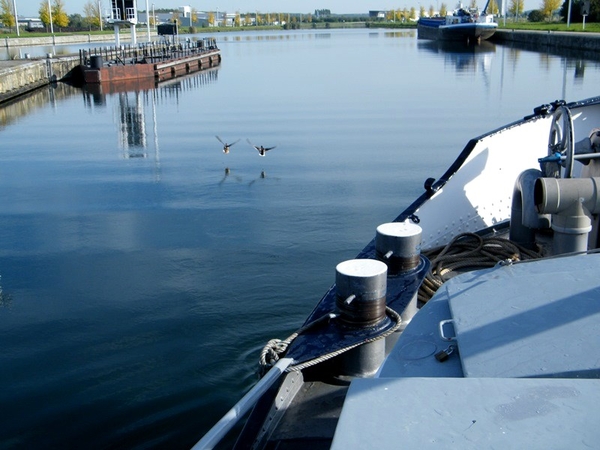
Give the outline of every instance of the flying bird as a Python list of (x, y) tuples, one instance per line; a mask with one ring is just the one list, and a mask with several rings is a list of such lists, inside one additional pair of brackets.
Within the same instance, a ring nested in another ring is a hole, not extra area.
[(276, 146), (266, 148), (261, 145), (262, 146), (257, 146), (253, 144), (247, 139), (248, 144), (250, 145), (258, 151), (259, 155), (264, 157), (267, 151), (274, 149)]
[(223, 141), (219, 136), (215, 136), (223, 145), (223, 153), (228, 154), (230, 150), (230, 148), (240, 140), (240, 139), (237, 140), (232, 143), (229, 143), (229, 144)]

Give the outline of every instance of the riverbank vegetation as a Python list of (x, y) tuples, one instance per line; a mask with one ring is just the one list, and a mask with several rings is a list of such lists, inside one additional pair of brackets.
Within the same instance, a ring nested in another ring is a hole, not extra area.
[[(416, 28), (416, 18), (437, 15), (446, 15), (447, 5), (443, 2), (437, 12), (432, 6), (428, 9), (421, 5), (418, 11), (414, 8), (383, 11), (372, 11), (367, 14), (331, 14), (329, 10), (316, 10), (314, 14), (270, 13), (262, 14), (258, 12), (242, 13), (211, 12), (201, 13), (192, 9), (192, 16), (184, 20), (180, 19), (178, 11), (162, 10), (152, 10), (149, 19), (149, 24), (154, 31), (154, 23), (178, 22), (180, 34), (256, 31), (260, 30), (301, 29), (370, 28)], [(523, 0), (509, 0), (507, 18), (496, 17), (501, 29), (544, 31), (582, 32), (600, 33), (600, 0), (563, 0), (562, 7), (559, 0), (543, 0), (539, 10), (523, 11)], [(0, 0), (0, 30), (0, 36), (9, 38), (18, 37), (44, 37), (53, 35), (100, 34), (113, 35), (112, 28), (104, 29), (98, 18), (100, 13), (96, 4), (90, 0), (84, 9), (84, 15), (78, 14), (67, 15), (63, 0), (52, 0), (52, 14), (54, 27), (49, 26), (49, 2), (43, 1), (40, 7), (40, 18), (45, 28), (18, 27), (20, 33), (16, 34), (14, 17), (11, 13), (10, 0)], [(488, 10), (497, 15), (497, 0), (490, 0)], [(138, 31), (146, 31), (147, 24), (140, 21), (137, 27)], [(145, 19), (146, 11), (139, 11), (139, 16)], [(476, 6), (478, 0), (470, 0), (471, 6)], [(121, 32), (128, 33), (129, 29), (125, 26)], [(571, 12), (567, 10), (571, 3)], [(188, 27), (184, 24), (187, 19)]]
[[(293, 28), (277, 25), (245, 26), (219, 26), (207, 28), (203, 27), (181, 27), (179, 33), (184, 34), (232, 32), (244, 32), (268, 30), (295, 29), (327, 29), (350, 28), (376, 28), (399, 29), (416, 29), (416, 22), (368, 21), (361, 22), (305, 23), (299, 24)], [(585, 23), (584, 27), (582, 23), (572, 23), (568, 25), (563, 22), (530, 22), (498, 19), (499, 29), (506, 29), (557, 32), (581, 32), (600, 33), (600, 23)], [(19, 36), (14, 32), (6, 30), (3, 34), (0, 30), (0, 36), (11, 38), (27, 38), (48, 37), (54, 35), (48, 32), (26, 32), (21, 31)], [(69, 35), (114, 35), (113, 29), (104, 29), (103, 31), (97, 30), (67, 31), (55, 32), (54, 36)], [(146, 26), (138, 26), (138, 33), (145, 32)], [(128, 34), (129, 28), (122, 28), (121, 33)]]

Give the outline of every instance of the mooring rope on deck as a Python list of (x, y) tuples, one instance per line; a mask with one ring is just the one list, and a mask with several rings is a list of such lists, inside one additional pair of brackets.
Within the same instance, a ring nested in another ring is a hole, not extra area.
[(513, 262), (541, 258), (541, 254), (535, 251), (527, 249), (516, 243), (509, 240), (496, 237), (484, 238), (474, 233), (464, 233), (457, 236), (445, 246), (436, 248), (423, 253), (431, 262), (431, 267), (418, 291), (418, 301), (425, 303), (430, 300), (440, 286), (450, 278), (459, 269), (464, 269), (468, 268), (472, 270), (493, 267), (500, 262), (505, 261)]

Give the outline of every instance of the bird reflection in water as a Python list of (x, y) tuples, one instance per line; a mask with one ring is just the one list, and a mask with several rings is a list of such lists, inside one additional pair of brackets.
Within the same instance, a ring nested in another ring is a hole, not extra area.
[[(232, 178), (238, 183), (243, 181), (241, 176), (235, 175), (231, 175), (232, 170), (227, 166), (224, 170), (224, 174), (218, 185), (222, 185), (228, 178), (234, 177)], [(259, 176), (248, 183), (248, 186), (252, 186), (256, 182), (259, 180), (263, 180), (267, 178), (266, 171), (262, 170)], [(269, 177), (269, 179), (278, 181), (280, 178)]]
[[(249, 186), (252, 186), (255, 182), (259, 180), (266, 179), (267, 177), (266, 172), (263, 170), (262, 170), (259, 177), (253, 180), (249, 183)], [(269, 179), (277, 181), (279, 181), (280, 178), (275, 177), (269, 177)]]
[[(220, 180), (219, 185), (222, 185), (229, 176), (230, 178), (231, 170), (228, 166), (224, 170), (224, 175), (222, 179)], [(235, 181), (240, 182), (242, 182), (242, 178), (236, 175), (234, 175), (234, 177)]]

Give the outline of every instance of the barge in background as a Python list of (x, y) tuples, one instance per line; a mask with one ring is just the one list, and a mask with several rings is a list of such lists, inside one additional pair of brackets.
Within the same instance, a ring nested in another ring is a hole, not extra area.
[(498, 26), (494, 20), (493, 15), (487, 13), (487, 3), (485, 8), (481, 14), (477, 8), (466, 9), (459, 4), (458, 8), (450, 14), (443, 17), (420, 18), (417, 23), (417, 31), (419, 39), (427, 39), (445, 41), (457, 41), (469, 43), (479, 43), (483, 40), (489, 39), (495, 32)]
[(80, 65), (83, 81), (88, 84), (121, 82), (131, 80), (152, 79), (157, 83), (191, 73), (215, 67), (221, 64), (221, 54), (214, 38), (205, 38), (194, 42), (187, 40), (182, 43), (155, 42), (136, 45), (113, 47), (85, 50), (80, 50)]

